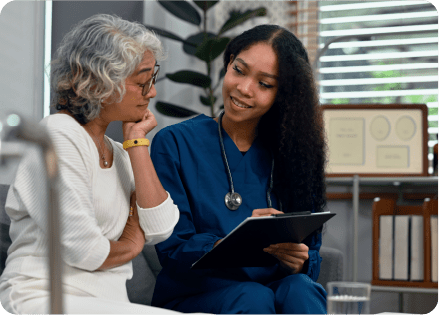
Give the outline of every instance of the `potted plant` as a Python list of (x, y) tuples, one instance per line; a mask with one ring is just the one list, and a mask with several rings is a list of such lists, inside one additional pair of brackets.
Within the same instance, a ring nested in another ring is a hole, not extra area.
[[(165, 77), (174, 82), (185, 84), (189, 84), (201, 89), (202, 93), (199, 97), (199, 101), (204, 105), (210, 107), (210, 115), (214, 118), (216, 110), (223, 106), (217, 102), (216, 90), (217, 90), (225, 73), (223, 68), (216, 76), (212, 72), (212, 62), (223, 53), (231, 38), (223, 35), (226, 32), (252, 18), (266, 15), (266, 9), (262, 7), (252, 10), (242, 11), (231, 11), (228, 19), (217, 32), (211, 32), (207, 30), (207, 12), (220, 1), (195, 1), (191, 2), (183, 1), (157, 1), (160, 5), (173, 15), (189, 23), (199, 26), (200, 32), (189, 36), (185, 39), (171, 32), (149, 25), (144, 25), (161, 36), (177, 41), (181, 42), (184, 53), (195, 57), (206, 64), (206, 73), (203, 73), (190, 70), (182, 70), (172, 73), (167, 73)], [(173, 117), (184, 118), (198, 114), (198, 113), (190, 109), (185, 108), (179, 105), (158, 101), (155, 108), (162, 114)]]

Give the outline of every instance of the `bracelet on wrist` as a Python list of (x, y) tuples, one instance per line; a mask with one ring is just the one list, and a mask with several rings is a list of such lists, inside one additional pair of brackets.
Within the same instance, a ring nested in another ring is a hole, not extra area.
[(148, 139), (144, 138), (140, 138), (136, 139), (133, 139), (124, 141), (123, 144), (123, 149), (127, 150), (128, 149), (132, 147), (141, 146), (148, 146), (150, 145), (150, 141)]

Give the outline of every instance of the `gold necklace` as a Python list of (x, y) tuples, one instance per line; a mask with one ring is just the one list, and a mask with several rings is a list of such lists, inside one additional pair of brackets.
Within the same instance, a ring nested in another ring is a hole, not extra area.
[[(89, 127), (89, 129), (97, 143), (98, 143), (100, 151), (102, 152), (102, 157), (101, 157), (103, 161), (104, 166), (107, 167), (108, 167), (108, 162), (106, 160), (104, 151), (102, 149), (101, 144), (99, 140), (91, 129)], [(104, 137), (104, 142), (105, 140), (105, 135)]]

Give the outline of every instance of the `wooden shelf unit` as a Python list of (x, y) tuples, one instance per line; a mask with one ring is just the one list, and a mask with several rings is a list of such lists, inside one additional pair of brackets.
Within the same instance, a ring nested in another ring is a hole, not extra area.
[[(431, 236), (430, 215), (438, 215), (438, 200), (436, 199), (425, 200), (422, 206), (397, 206), (395, 199), (381, 199), (373, 203), (373, 245), (372, 262), (373, 264), (372, 285), (381, 286), (425, 288), (438, 288), (438, 282), (431, 282), (431, 271), (432, 267), (431, 262)], [(424, 233), (424, 281), (413, 281), (385, 280), (379, 279), (379, 243), (380, 221), (379, 217), (382, 215), (423, 215)]]

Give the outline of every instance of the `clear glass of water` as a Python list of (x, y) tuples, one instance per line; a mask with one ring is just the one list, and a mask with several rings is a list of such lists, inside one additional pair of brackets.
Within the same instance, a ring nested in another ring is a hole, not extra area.
[(370, 314), (370, 303), (371, 285), (366, 283), (352, 282), (329, 282), (327, 285), (327, 314)]

